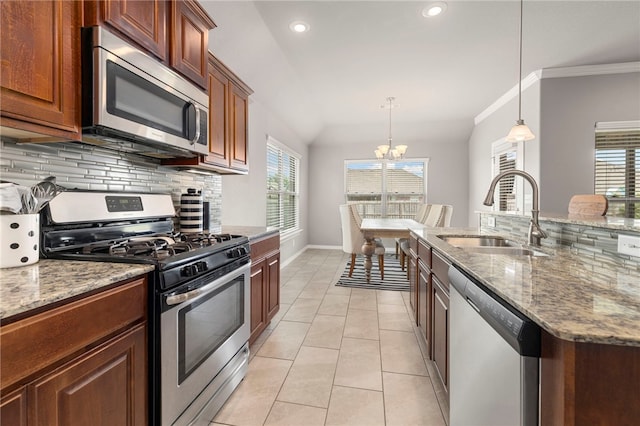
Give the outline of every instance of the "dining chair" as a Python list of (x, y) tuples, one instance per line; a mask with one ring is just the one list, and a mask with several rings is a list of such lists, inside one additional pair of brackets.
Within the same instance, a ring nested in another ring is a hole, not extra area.
[[(362, 247), (365, 241), (360, 227), (362, 222), (362, 218), (358, 212), (356, 204), (345, 204), (339, 206), (342, 230), (342, 235), (343, 241), (342, 248), (345, 253), (351, 254), (351, 262), (348, 276), (352, 277), (357, 254), (362, 254)], [(377, 255), (381, 279), (384, 279), (384, 261), (385, 247), (379, 239), (374, 239), (375, 247), (374, 254)]]
[[(413, 219), (417, 222), (423, 223), (429, 212), (432, 204), (423, 204), (419, 206)], [(395, 238), (395, 256), (397, 260), (399, 253), (399, 247), (403, 240), (406, 240), (406, 238)]]
[[(453, 206), (449, 205), (435, 204), (431, 204), (421, 223), (428, 227), (449, 227), (451, 221), (453, 210)], [(400, 262), (402, 270), (405, 270), (406, 258), (409, 254), (409, 242), (407, 238), (403, 238), (399, 243), (400, 249)]]

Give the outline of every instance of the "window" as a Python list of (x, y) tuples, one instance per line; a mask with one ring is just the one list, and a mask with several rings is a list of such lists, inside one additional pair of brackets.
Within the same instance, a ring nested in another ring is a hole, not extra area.
[[(523, 146), (523, 142), (507, 142), (501, 139), (492, 144), (492, 172), (493, 178), (504, 171), (516, 169), (523, 170), (524, 163)], [(524, 188), (522, 179), (518, 179), (514, 176), (509, 176), (502, 179), (498, 184), (498, 196), (499, 200), (494, 205), (494, 210), (515, 212), (524, 210)]]
[(358, 204), (358, 211), (364, 217), (414, 218), (419, 205), (426, 202), (426, 180), (428, 159), (413, 159), (396, 161), (380, 160), (345, 160), (345, 195), (347, 203), (353, 203)]
[(633, 126), (634, 122), (624, 122), (620, 123), (596, 123), (595, 146), (595, 193), (605, 195), (609, 203), (607, 215), (631, 218), (640, 218), (640, 123), (634, 128), (624, 126)]
[(267, 226), (277, 227), (283, 236), (299, 229), (299, 189), (298, 181), (300, 162), (300, 156), (269, 136), (267, 146)]

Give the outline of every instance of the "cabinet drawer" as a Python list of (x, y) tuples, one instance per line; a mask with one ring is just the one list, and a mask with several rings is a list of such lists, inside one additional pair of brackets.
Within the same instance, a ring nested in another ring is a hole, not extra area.
[(442, 285), (448, 292), (449, 286), (448, 271), (449, 267), (449, 263), (441, 254), (434, 250), (432, 255), (433, 259), (432, 271), (438, 278)]
[(0, 331), (0, 382), (2, 390), (48, 367), (84, 351), (134, 323), (146, 320), (147, 288), (147, 278), (141, 278), (136, 280), (85, 298), (67, 304), (2, 327)]
[(279, 234), (275, 234), (264, 238), (250, 241), (251, 258), (252, 262), (257, 261), (265, 257), (267, 253), (279, 250), (280, 246), (280, 239)]
[(411, 253), (417, 257), (418, 249), (418, 240), (416, 236), (412, 233), (410, 233), (409, 242), (409, 246)]
[(417, 254), (418, 252), (418, 258), (430, 268), (432, 267), (432, 251), (431, 247), (424, 242), (420, 240), (418, 242)]

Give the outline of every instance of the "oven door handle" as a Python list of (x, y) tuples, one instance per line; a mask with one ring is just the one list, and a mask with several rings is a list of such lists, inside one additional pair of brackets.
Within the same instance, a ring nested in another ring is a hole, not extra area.
[(165, 300), (166, 304), (170, 306), (180, 304), (187, 301), (194, 299), (210, 291), (219, 285), (214, 282), (210, 284), (195, 289), (185, 293), (175, 294), (171, 294), (167, 295)]

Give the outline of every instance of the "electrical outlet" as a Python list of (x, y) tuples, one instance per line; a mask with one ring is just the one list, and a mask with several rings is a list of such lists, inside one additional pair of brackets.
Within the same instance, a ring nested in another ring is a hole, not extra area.
[(487, 219), (488, 228), (489, 227), (495, 227), (496, 225), (496, 218), (492, 216), (489, 216)]
[(625, 254), (640, 257), (640, 236), (621, 235), (621, 233), (618, 237), (618, 253)]

